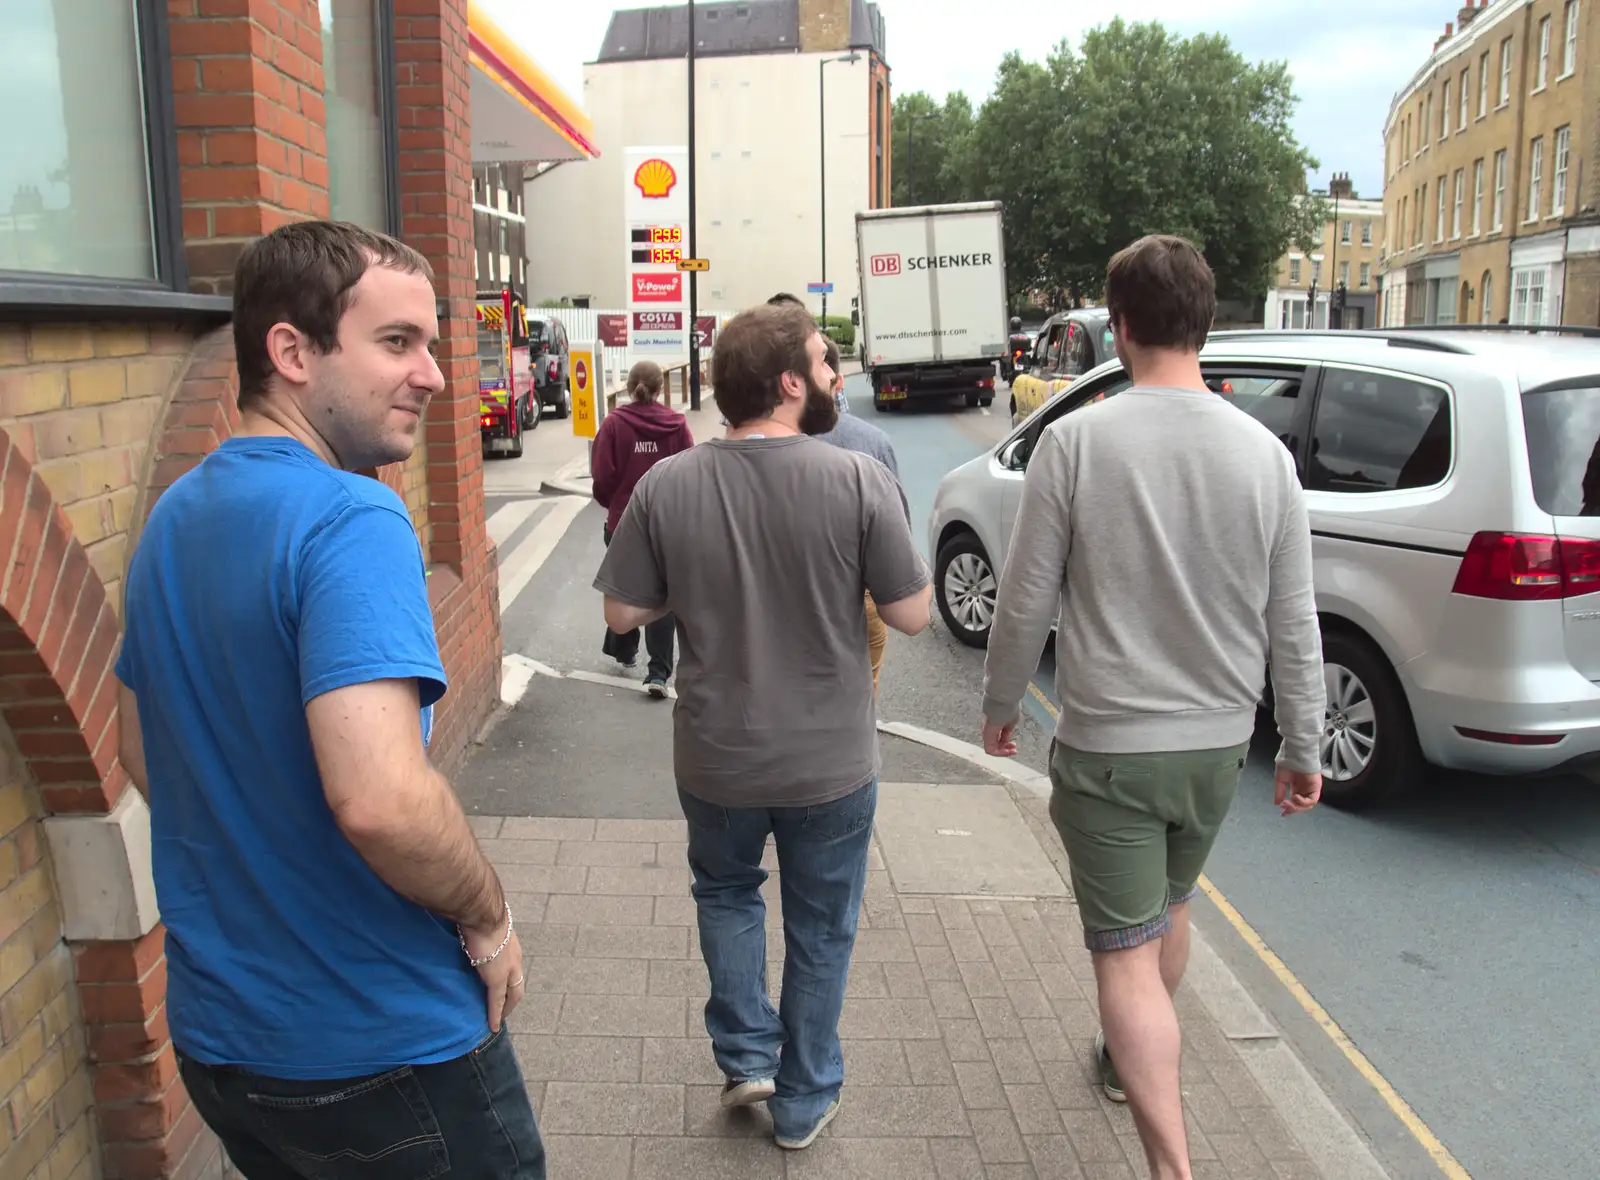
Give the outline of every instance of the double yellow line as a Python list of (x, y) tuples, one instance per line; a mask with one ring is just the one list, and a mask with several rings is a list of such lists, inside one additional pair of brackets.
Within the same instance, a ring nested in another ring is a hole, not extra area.
[[(1207, 877), (1201, 875), (1198, 885), (1250, 948), (1378, 1095), (1449, 1180), (1473, 1180), (1468, 1172), (1351, 1039), (1260, 935)], [(1059, 719), (1059, 709), (1035, 683), (1030, 681), (1029, 692), (1053, 720)]]

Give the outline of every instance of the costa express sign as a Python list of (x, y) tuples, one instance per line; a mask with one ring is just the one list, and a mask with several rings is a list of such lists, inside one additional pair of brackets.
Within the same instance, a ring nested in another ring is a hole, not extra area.
[(683, 274), (679, 272), (649, 272), (632, 274), (632, 302), (637, 303), (665, 303), (676, 304), (684, 302), (684, 289)]
[(685, 324), (685, 313), (678, 311), (635, 311), (633, 315), (633, 329), (635, 333), (658, 331), (683, 331)]

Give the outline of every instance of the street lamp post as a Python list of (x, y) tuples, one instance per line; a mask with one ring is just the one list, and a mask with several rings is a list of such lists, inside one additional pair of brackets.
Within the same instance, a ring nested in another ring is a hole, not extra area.
[(1310, 258), (1312, 266), (1306, 329), (1316, 329), (1315, 314), (1318, 288), (1320, 281), (1321, 264), (1324, 256), (1320, 253), (1313, 253)]
[[(826, 109), (824, 79), (824, 69), (826, 65), (835, 62), (858, 62), (861, 56), (858, 52), (845, 55), (822, 58), (819, 62), (819, 138), (820, 160), (820, 214), (821, 282), (825, 285), (827, 281), (826, 147)], [(827, 294), (825, 289), (821, 295), (822, 326), (826, 335)]]
[[(1329, 286), (1330, 296), (1330, 306), (1328, 326), (1332, 330), (1335, 326), (1333, 320), (1333, 302), (1332, 293), (1337, 289), (1338, 277), (1338, 252), (1341, 234), (1339, 215), (1340, 188), (1335, 184), (1334, 189), (1332, 263)], [(1340, 322), (1337, 326), (1342, 328), (1342, 308), (1339, 308)]]
[[(696, 132), (696, 42), (694, 0), (688, 0), (688, 51), (687, 58), (688, 90), (687, 100), (688, 130), (687, 140), (688, 162), (687, 196), (688, 202), (688, 258), (698, 258), (697, 247), (696, 168), (697, 161)], [(689, 297), (688, 334), (689, 356), (690, 409), (697, 411), (701, 408), (700, 350), (698, 336), (698, 272), (690, 271), (688, 275)]]

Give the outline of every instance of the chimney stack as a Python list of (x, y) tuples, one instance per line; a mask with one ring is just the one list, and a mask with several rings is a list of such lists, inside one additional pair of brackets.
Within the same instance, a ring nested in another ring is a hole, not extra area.
[(1457, 19), (1458, 27), (1464, 33), (1479, 14), (1480, 8), (1469, 2), (1459, 10)]
[(1331, 198), (1337, 198), (1347, 200), (1354, 199), (1355, 196), (1349, 174), (1345, 173), (1335, 173), (1330, 180), (1328, 193)]

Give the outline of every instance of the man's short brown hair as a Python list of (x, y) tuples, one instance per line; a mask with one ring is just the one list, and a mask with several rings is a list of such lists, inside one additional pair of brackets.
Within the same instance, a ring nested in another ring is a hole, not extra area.
[(734, 427), (769, 416), (783, 403), (781, 380), (786, 372), (808, 378), (812, 365), (806, 345), (819, 331), (816, 321), (804, 307), (790, 304), (764, 304), (736, 315), (718, 333), (713, 356), (714, 399), (723, 416)]
[(337, 349), (339, 324), (350, 305), (353, 289), (371, 265), (380, 265), (433, 280), (432, 268), (419, 252), (391, 237), (346, 222), (304, 221), (285, 225), (247, 245), (236, 263), (233, 293), (233, 328), (242, 406), (263, 395), (275, 370), (267, 349), (266, 336), (275, 324), (287, 322), (305, 334), (324, 355)]
[(1198, 352), (1204, 344), (1215, 317), (1217, 301), (1214, 274), (1199, 250), (1189, 240), (1173, 235), (1147, 235), (1118, 252), (1107, 267), (1106, 300), (1111, 320), (1120, 327), (1124, 336), (1140, 346)]

